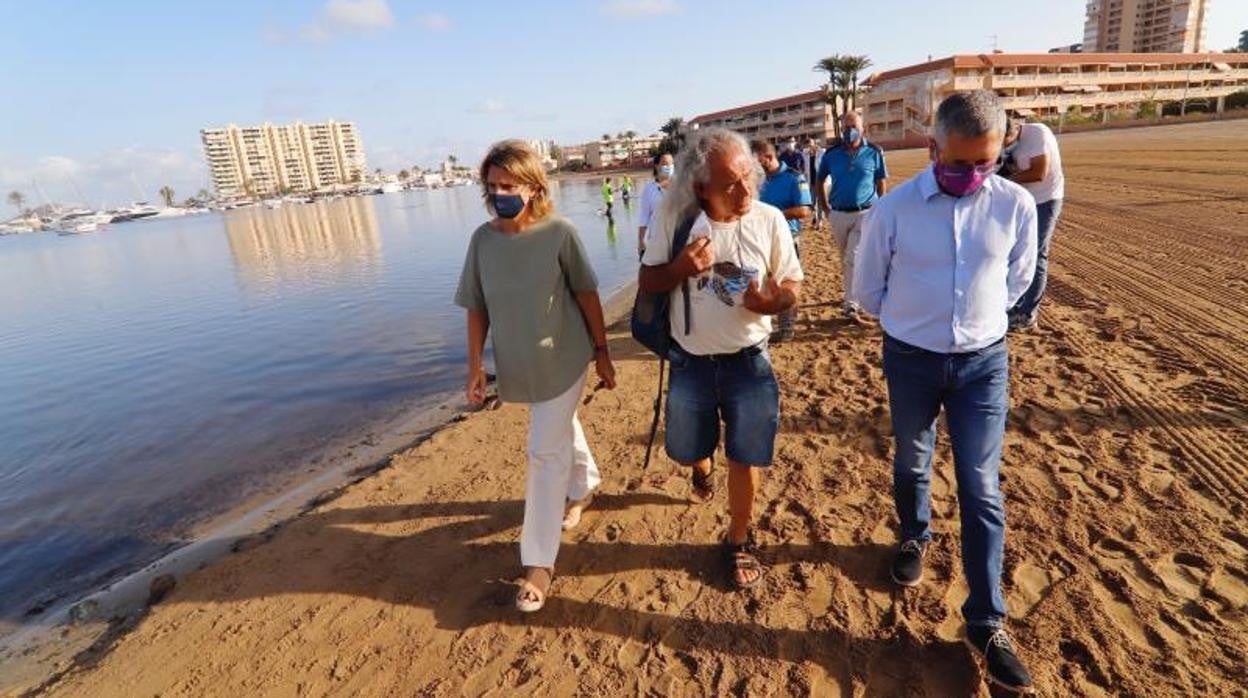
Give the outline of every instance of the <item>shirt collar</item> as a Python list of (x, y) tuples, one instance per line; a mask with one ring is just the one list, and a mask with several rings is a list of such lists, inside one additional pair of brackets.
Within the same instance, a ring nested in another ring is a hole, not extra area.
[(931, 162), (919, 175), (918, 184), (920, 192), (925, 200), (929, 200), (938, 194), (942, 193), (936, 180)]
[(790, 169), (786, 163), (780, 162), (779, 168), (775, 171), (769, 174), (766, 174), (766, 179), (770, 180), (771, 179), (779, 175), (785, 171)]

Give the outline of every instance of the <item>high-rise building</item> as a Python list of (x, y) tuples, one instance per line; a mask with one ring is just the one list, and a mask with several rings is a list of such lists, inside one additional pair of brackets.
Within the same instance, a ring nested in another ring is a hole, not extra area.
[(307, 192), (360, 181), (366, 169), (365, 158), (357, 129), (353, 123), (330, 121), (324, 123), (279, 125), (266, 124), (254, 127), (229, 126), (201, 130), (201, 136), (215, 191), (219, 197), (260, 196), (290, 192)]
[(1204, 51), (1206, 19), (1210, 0), (1087, 0), (1083, 48), (1087, 52), (1164, 53), (1184, 53)]

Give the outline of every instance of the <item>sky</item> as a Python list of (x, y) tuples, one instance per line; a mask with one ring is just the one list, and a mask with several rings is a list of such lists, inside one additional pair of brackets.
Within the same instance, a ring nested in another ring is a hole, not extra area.
[[(1081, 41), (1085, 0), (963, 0), (950, 4), (913, 0), (862, 2), (786, 0), (530, 0), (526, 2), (425, 0), (107, 0), (4, 0), (0, 42), (0, 191), (21, 190), (33, 203), (41, 203), (33, 178), (50, 200), (115, 205), (141, 198), (155, 201), (157, 188), (170, 184), (181, 199), (209, 186), (198, 133), (202, 127), (335, 119), (358, 124), (371, 168), (433, 167), (450, 153), (467, 163), (480, 158), (490, 143), (510, 136), (575, 143), (626, 130), (651, 133), (672, 116), (690, 116), (816, 88), (822, 80), (810, 67), (821, 57), (838, 53), (868, 55), (874, 73), (956, 53), (1037, 52)], [(1207, 33), (1210, 48), (1230, 48), (1248, 25), (1248, 0), (1212, 0)]]

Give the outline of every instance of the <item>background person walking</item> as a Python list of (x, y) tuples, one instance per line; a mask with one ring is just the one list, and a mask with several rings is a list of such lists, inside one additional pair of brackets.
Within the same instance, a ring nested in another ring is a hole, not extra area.
[(1025, 123), (1016, 118), (1011, 120), (1004, 142), (1004, 152), (1006, 160), (1005, 176), (1028, 190), (1034, 198), (1037, 206), (1038, 246), (1035, 277), (1031, 285), (1010, 311), (1010, 330), (1027, 330), (1037, 325), (1039, 308), (1047, 286), (1048, 266), (1051, 243), (1062, 208), (1064, 195), (1064, 176), (1059, 145), (1050, 128), (1042, 123)]
[[(819, 205), (824, 210), (835, 241), (842, 257), (843, 288), (844, 292), (842, 306), (846, 317), (854, 321), (860, 321), (859, 306), (851, 294), (855, 268), (855, 258), (859, 244), (862, 218), (880, 196), (886, 192), (888, 175), (882, 148), (866, 140), (861, 115), (855, 111), (845, 115), (841, 138), (824, 152), (813, 188)], [(824, 183), (831, 178), (830, 196), (826, 193)]]

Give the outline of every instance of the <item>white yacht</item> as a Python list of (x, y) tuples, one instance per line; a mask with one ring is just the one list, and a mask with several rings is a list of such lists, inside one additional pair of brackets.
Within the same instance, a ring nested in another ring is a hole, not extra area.
[(139, 201), (129, 206), (114, 210), (112, 214), (111, 222), (116, 223), (148, 218), (157, 215), (161, 210), (145, 202)]

